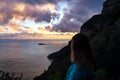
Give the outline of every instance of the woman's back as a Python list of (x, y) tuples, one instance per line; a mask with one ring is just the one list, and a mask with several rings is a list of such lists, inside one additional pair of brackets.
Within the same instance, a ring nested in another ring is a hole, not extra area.
[(72, 64), (69, 69), (67, 75), (66, 80), (95, 80), (95, 72), (92, 71), (86, 68), (81, 66), (80, 68), (78, 65), (79, 64), (73, 63)]

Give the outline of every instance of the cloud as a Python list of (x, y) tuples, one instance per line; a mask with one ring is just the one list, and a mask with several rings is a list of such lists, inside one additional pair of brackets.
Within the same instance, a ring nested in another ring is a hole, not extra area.
[[(96, 14), (100, 13), (102, 6), (102, 2), (103, 4), (104, 0), (92, 0), (94, 1), (86, 0), (10, 0), (0, 0), (0, 24), (1, 26), (5, 26), (14, 27), (9, 29), (19, 30), (22, 31), (20, 28), (23, 27), (24, 30), (23, 31), (32, 31), (25, 28), (24, 29), (24, 25), (17, 23), (20, 24), (19, 26), (13, 22), (15, 24), (11, 24), (11, 20), (12, 22), (15, 18), (15, 20), (19, 20), (24, 22), (27, 19), (33, 20), (37, 23), (40, 23), (45, 22), (49, 25), (53, 25), (51, 26), (53, 27), (45, 26), (47, 30), (54, 31), (72, 32), (79, 32), (80, 26), (93, 15)], [(4, 31), (3, 27), (2, 29), (1, 27), (1, 31)]]
[[(71, 15), (65, 15), (61, 22), (57, 25), (54, 27), (53, 26), (54, 30), (58, 31), (59, 30), (60, 30), (64, 32), (78, 32), (80, 28), (80, 24), (83, 23), (78, 20), (78, 19)], [(80, 16), (75, 16), (78, 17)]]
[[(1, 21), (0, 19), (0, 24), (8, 24), (11, 19), (15, 18), (22, 17), (23, 20), (29, 17), (30, 18), (36, 19), (35, 20), (36, 22), (47, 21), (45, 22), (50, 22), (51, 18), (51, 14), (52, 15), (56, 13), (54, 12), (56, 7), (54, 4), (46, 2), (45, 4), (37, 4), (37, 1), (36, 4), (32, 5), (33, 4), (27, 4), (31, 1), (32, 1), (34, 2), (39, 0), (20, 0), (22, 1), (14, 0), (11, 1), (7, 0), (3, 0), (5, 1), (0, 1), (0, 17)], [(45, 0), (40, 0), (43, 1)], [(24, 2), (26, 1), (27, 3)]]
[(36, 4), (40, 4), (51, 3), (56, 3), (60, 0), (20, 0), (23, 2), (34, 5)]
[(100, 13), (100, 12), (102, 8), (102, 2), (103, 4), (104, 0), (92, 0), (94, 1), (86, 0), (70, 0), (68, 3), (69, 7), (69, 11), (67, 14), (66, 12), (63, 18), (60, 23), (61, 24), (55, 25), (54, 29), (57, 30), (61, 29), (59, 30), (64, 31), (71, 31), (69, 32), (74, 31), (78, 32), (80, 30), (80, 26), (87, 20), (94, 15)]

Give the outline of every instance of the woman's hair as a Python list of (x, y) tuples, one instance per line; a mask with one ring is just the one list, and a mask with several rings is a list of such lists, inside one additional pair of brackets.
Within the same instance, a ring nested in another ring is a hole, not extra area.
[(71, 43), (71, 60), (77, 63), (79, 64), (77, 65), (88, 67), (94, 69), (96, 69), (96, 65), (94, 60), (93, 57), (91, 49), (89, 43), (88, 38), (85, 34), (79, 33), (77, 34), (72, 38)]

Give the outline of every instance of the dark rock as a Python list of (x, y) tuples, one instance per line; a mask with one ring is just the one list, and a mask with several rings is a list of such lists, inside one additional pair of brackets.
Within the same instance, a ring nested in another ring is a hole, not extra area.
[(0, 71), (0, 80), (22, 80), (22, 78), (23, 74), (21, 72), (20, 76), (16, 77), (18, 76), (15, 76), (15, 73), (11, 72), (13, 73), (3, 72), (5, 71)]
[(120, 0), (108, 0), (103, 4), (103, 8), (102, 13), (105, 14), (114, 14), (114, 17), (116, 13), (117, 15), (119, 11), (120, 13)]
[(104, 3), (104, 7), (102, 13), (103, 14), (98, 15), (93, 17), (84, 24), (81, 28), (81, 32), (86, 34), (89, 38), (91, 45), (93, 51), (98, 65), (106, 70), (107, 74), (107, 80), (111, 79), (116, 80), (118, 75), (119, 77), (120, 75), (120, 69), (119, 71), (120, 63), (118, 62), (120, 59), (120, 35), (119, 37), (120, 33), (120, 0), (108, 0)]
[(47, 45), (44, 43), (38, 43), (38, 45)]

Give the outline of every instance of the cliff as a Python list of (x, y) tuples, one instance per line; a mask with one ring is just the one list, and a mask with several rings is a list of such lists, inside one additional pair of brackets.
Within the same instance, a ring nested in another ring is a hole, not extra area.
[[(119, 60), (120, 62), (120, 0), (106, 0), (104, 4), (103, 5), (103, 9), (101, 13), (101, 14), (93, 16), (93, 17), (86, 22), (81, 26), (81, 30), (80, 32), (85, 34), (88, 36), (93, 53), (95, 57), (96, 62), (99, 69), (100, 68), (105, 69), (106, 73), (106, 80), (111, 80), (113, 77), (113, 80), (116, 80), (117, 76), (119, 77), (120, 73), (119, 69), (120, 65)], [(67, 46), (63, 48), (59, 51), (52, 54), (47, 57), (51, 60), (52, 60), (52, 62), (47, 71), (46, 71), (41, 75), (37, 77), (34, 78), (34, 80), (63, 80), (65, 79), (65, 75), (68, 68), (70, 64), (69, 53), (70, 55), (70, 42)], [(59, 78), (56, 79), (54, 78), (55, 76)], [(63, 77), (59, 77), (59, 75), (61, 76)]]
[[(34, 80), (64, 80), (65, 78), (65, 76), (69, 66), (70, 66), (70, 60), (69, 56), (70, 52), (70, 41), (67, 46), (63, 47), (60, 51), (53, 53), (48, 56), (48, 59), (52, 60), (51, 64), (48, 69), (47, 71), (46, 71), (41, 75), (34, 78)], [(55, 76), (59, 79), (53, 79), (54, 77)]]
[(107, 74), (107, 78), (115, 78), (120, 75), (120, 69), (119, 71), (120, 63), (118, 62), (120, 59), (120, 0), (107, 0), (103, 5), (103, 9), (101, 14), (93, 16), (93, 17), (84, 24), (83, 24), (81, 28), (81, 32), (87, 35), (88, 35), (88, 36), (90, 40), (91, 46), (95, 56), (98, 66), (104, 68), (106, 70)]

